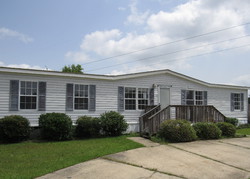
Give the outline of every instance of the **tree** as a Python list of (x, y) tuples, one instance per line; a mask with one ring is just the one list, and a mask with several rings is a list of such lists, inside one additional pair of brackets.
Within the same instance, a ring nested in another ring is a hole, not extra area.
[(70, 67), (70, 65), (66, 66), (66, 65), (62, 68), (62, 72), (70, 73), (74, 73), (83, 74), (83, 69), (81, 65), (80, 64), (74, 65), (73, 63)]

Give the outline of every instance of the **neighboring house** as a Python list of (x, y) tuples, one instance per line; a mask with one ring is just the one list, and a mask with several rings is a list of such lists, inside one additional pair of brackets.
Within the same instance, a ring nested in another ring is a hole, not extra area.
[(68, 114), (74, 122), (79, 116), (86, 115), (96, 117), (107, 111), (117, 111), (124, 115), (126, 120), (129, 125), (129, 131), (139, 131), (138, 119), (144, 112), (145, 106), (161, 104), (162, 108), (171, 105), (212, 105), (227, 117), (234, 117), (239, 119), (240, 123), (247, 123), (248, 111), (248, 87), (225, 85), (211, 84), (168, 70), (162, 70), (122, 75), (112, 76), (104, 75), (64, 73), (60, 72), (0, 67), (0, 117), (8, 115), (21, 115), (29, 119), (32, 126), (38, 126), (38, 116), (43, 113), (58, 112)]

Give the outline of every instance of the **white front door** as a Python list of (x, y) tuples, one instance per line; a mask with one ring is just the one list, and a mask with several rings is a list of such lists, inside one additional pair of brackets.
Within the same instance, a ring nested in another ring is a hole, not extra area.
[(160, 99), (161, 109), (162, 109), (166, 107), (169, 105), (170, 105), (170, 89), (168, 88), (160, 88)]

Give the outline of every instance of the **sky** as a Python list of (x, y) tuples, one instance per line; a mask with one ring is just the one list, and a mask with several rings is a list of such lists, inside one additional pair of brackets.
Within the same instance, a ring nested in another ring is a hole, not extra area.
[(250, 0), (143, 0), (44, 0), (0, 0), (0, 66), (39, 69), (46, 69), (60, 71), (64, 65), (81, 64), (85, 73), (117, 75), (122, 74), (165, 69), (169, 69), (210, 83), (231, 84), (246, 86), (250, 86)]

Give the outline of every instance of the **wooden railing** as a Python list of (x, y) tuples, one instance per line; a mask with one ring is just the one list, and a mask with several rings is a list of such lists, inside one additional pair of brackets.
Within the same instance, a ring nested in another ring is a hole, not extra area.
[(145, 108), (145, 113), (141, 116), (139, 117), (140, 131), (141, 136), (143, 133), (147, 133), (149, 131), (147, 131), (149, 127), (148, 118), (159, 111), (160, 109), (160, 105), (156, 105), (158, 106), (149, 107)]
[[(151, 106), (145, 106), (145, 109), (144, 110), (146, 114), (149, 110), (150, 111), (156, 107), (157, 107), (157, 105), (153, 105)], [(143, 113), (143, 115), (144, 115), (144, 114)]]
[(224, 121), (226, 117), (212, 105), (206, 106), (188, 106), (176, 105), (172, 105), (174, 106), (169, 106), (175, 108), (175, 118), (178, 119), (184, 119), (190, 121), (191, 123), (202, 122), (224, 122)]
[(190, 121), (191, 123), (202, 122), (222, 122), (224, 121), (226, 117), (219, 111), (213, 106), (196, 106), (176, 105), (171, 105), (160, 110), (149, 117), (145, 118), (140, 118), (140, 132), (147, 131), (148, 134), (151, 135), (155, 134), (159, 131), (161, 123), (165, 120), (174, 119), (182, 119)]

